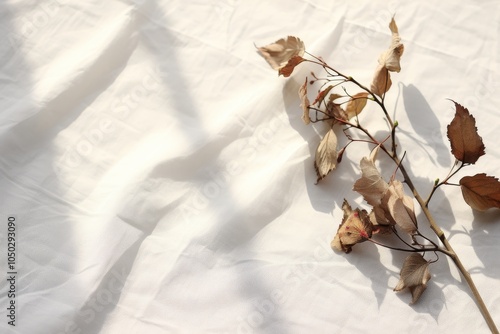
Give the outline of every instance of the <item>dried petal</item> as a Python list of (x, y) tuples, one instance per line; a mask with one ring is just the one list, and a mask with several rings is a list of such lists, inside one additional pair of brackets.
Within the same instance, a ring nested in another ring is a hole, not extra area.
[(353, 210), (345, 198), (342, 207), (344, 214), (343, 219), (334, 238), (331, 243), (331, 248), (348, 253), (352, 250), (352, 246), (358, 243), (368, 240), (372, 235), (372, 231), (373, 227), (366, 211), (357, 209)]
[(478, 135), (476, 126), (475, 119), (466, 108), (455, 102), (456, 111), (455, 116), (447, 128), (447, 134), (451, 144), (451, 151), (455, 158), (465, 163), (469, 163), (474, 164), (481, 156), (485, 154), (485, 147), (480, 136)]
[(308, 108), (310, 104), (309, 100), (307, 96), (307, 85), (308, 81), (307, 76), (304, 83), (299, 89), (298, 93), (301, 101), (301, 105), (303, 112), (302, 119), (306, 125), (310, 123), (311, 119), (310, 118), (309, 112), (309, 108)]
[(305, 50), (305, 46), (303, 42), (298, 38), (293, 36), (289, 36), (285, 39), (283, 38), (271, 44), (267, 45), (263, 47), (258, 47), (258, 51), (271, 66), (273, 69), (278, 70), (286, 66), (290, 59), (295, 56), (303, 57)]
[(496, 178), (483, 173), (472, 176), (465, 176), (460, 181), (460, 185), (465, 202), (474, 209), (481, 211), (484, 211), (490, 208), (500, 208), (500, 181)]
[(321, 141), (318, 146), (316, 151), (315, 162), (315, 167), (317, 175), (317, 182), (324, 178), (330, 171), (336, 168), (338, 155), (337, 150), (337, 138), (333, 130), (334, 129), (330, 129)]
[(400, 273), (400, 279), (398, 283), (394, 289), (394, 291), (400, 291), (405, 288), (409, 288), (412, 294), (412, 300), (411, 304), (415, 303), (419, 298), (423, 292), (426, 288), (427, 284), (431, 277), (429, 270), (429, 262), (424, 259), (423, 256), (417, 253), (413, 253), (406, 258)]

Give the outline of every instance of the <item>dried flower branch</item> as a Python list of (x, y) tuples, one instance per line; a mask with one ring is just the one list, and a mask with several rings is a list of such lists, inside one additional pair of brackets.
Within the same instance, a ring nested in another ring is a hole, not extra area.
[[(484, 144), (477, 131), (475, 120), (466, 108), (455, 102), (456, 113), (447, 130), (452, 154), (457, 160), (443, 181), (436, 180), (428, 198), (424, 201), (414, 185), (399, 155), (396, 144), (397, 122), (393, 122), (385, 106), (384, 99), (392, 84), (390, 72), (401, 72), (400, 60), (404, 50), (396, 23), (393, 17), (389, 25), (392, 36), (390, 47), (380, 55), (370, 88), (330, 66), (322, 58), (308, 53), (303, 42), (299, 38), (291, 36), (257, 49), (272, 67), (285, 77), (290, 76), (298, 64), (307, 63), (319, 66), (327, 75), (320, 78), (312, 73), (314, 80), (309, 83), (307, 77), (298, 92), (303, 120), (306, 125), (319, 122), (327, 122), (329, 129), (318, 144), (314, 164), (319, 182), (334, 170), (348, 148), (355, 142), (367, 142), (375, 146), (369, 156), (362, 158), (360, 162), (361, 176), (354, 182), (353, 190), (359, 193), (371, 208), (371, 212), (357, 208), (353, 210), (345, 199), (342, 205), (344, 215), (337, 232), (331, 243), (333, 249), (349, 254), (354, 246), (365, 241), (397, 251), (410, 252), (401, 269), (399, 282), (393, 290), (398, 291), (408, 288), (412, 295), (411, 303), (415, 303), (423, 293), (430, 278), (430, 264), (438, 260), (429, 261), (425, 258), (428, 253), (446, 255), (453, 261), (469, 286), (476, 302), (492, 333), (499, 332), (470, 275), (431, 214), (428, 206), (436, 189), (447, 184), (461, 170), (471, 164), (475, 164), (479, 158), (485, 154)], [(497, 178), (483, 174), (463, 177), (459, 182), (465, 202), (475, 210), (486, 210), (492, 208), (500, 208), (500, 183)], [(359, 115), (367, 107), (369, 100), (379, 107), (386, 122), (389, 126), (389, 133), (384, 140), (377, 139), (367, 127), (361, 125)], [(403, 177), (402, 182), (393, 176), (387, 183), (376, 166), (375, 160), (379, 151), (384, 152), (388, 158), (394, 162)], [(419, 230), (415, 213), (414, 200), (418, 203), (427, 219), (432, 230), (440, 240), (440, 246)], [(308, 97), (307, 85), (323, 82), (312, 104)], [(335, 127), (340, 127), (349, 142), (338, 150)], [(398, 240), (404, 246), (395, 248), (375, 239), (375, 235)], [(352, 95), (344, 85), (356, 86), (358, 92)], [(403, 182), (412, 193), (413, 198), (406, 194)], [(358, 133), (361, 138), (355, 138), (354, 132)], [(387, 142), (390, 138), (390, 149)]]

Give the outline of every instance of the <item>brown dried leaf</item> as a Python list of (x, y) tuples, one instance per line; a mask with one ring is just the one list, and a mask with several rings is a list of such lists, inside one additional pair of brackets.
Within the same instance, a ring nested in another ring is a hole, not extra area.
[(315, 105), (316, 103), (319, 107), (325, 98), (334, 86), (332, 85), (331, 85), (319, 92), (317, 96), (312, 104)]
[(352, 96), (352, 97), (347, 104), (346, 108), (347, 116), (349, 119), (359, 114), (363, 109), (366, 106), (367, 102), (368, 93), (366, 92), (361, 92)]
[(302, 62), (306, 60), (300, 56), (297, 55), (292, 57), (285, 66), (279, 69), (279, 75), (283, 75), (285, 77), (289, 77), (292, 73), (295, 67), (296, 66)]
[(412, 198), (404, 194), (403, 184), (397, 180), (393, 180), (389, 183), (389, 187), (381, 200), (381, 205), (386, 214), (386, 218), (392, 223), (397, 225), (406, 232), (412, 235), (417, 231), (417, 222), (414, 210), (414, 203)]
[(472, 176), (465, 176), (459, 181), (465, 202), (475, 210), (484, 211), (490, 208), (500, 208), (500, 181), (496, 178), (483, 173)]
[(301, 87), (300, 86), (298, 93), (301, 101), (301, 105), (300, 105), (303, 111), (302, 119), (306, 125), (310, 123), (311, 119), (310, 120), (309, 110), (308, 108), (310, 104), (310, 102), (307, 96), (307, 87), (308, 81), (307, 76), (304, 83)]
[(426, 288), (427, 284), (431, 277), (429, 270), (429, 262), (424, 259), (423, 256), (417, 253), (413, 253), (406, 258), (400, 273), (400, 279), (398, 283), (394, 289), (394, 291), (400, 291), (405, 288), (409, 288), (411, 292), (412, 296), (411, 304), (415, 304), (423, 292)]
[(368, 240), (372, 235), (373, 227), (366, 211), (357, 209), (353, 210), (345, 199), (342, 206), (344, 213), (343, 219), (334, 238), (331, 243), (331, 248), (348, 253), (352, 250), (352, 246), (358, 243)]
[(337, 138), (333, 130), (334, 129), (330, 129), (321, 141), (318, 146), (316, 151), (315, 160), (315, 167), (317, 175), (317, 182), (324, 178), (330, 171), (336, 168), (338, 155), (337, 150)]
[(290, 59), (295, 56), (303, 57), (305, 50), (305, 46), (303, 42), (298, 38), (293, 36), (289, 36), (285, 39), (283, 38), (271, 44), (267, 45), (263, 47), (258, 47), (258, 51), (271, 66), (273, 69), (278, 70), (286, 66)]
[(467, 109), (454, 101), (451, 101), (455, 103), (456, 111), (455, 116), (447, 128), (447, 134), (451, 144), (451, 151), (455, 158), (465, 163), (474, 164), (479, 158), (481, 156), (485, 154), (485, 147), (480, 136), (478, 135), (476, 126), (475, 119), (469, 112)]
[(334, 102), (337, 98), (342, 98), (343, 96), (335, 93), (331, 93), (329, 97), (326, 107), (326, 113), (330, 116), (336, 118), (331, 121), (331, 125), (336, 124), (339, 120), (348, 121), (347, 114), (340, 104)]
[(377, 69), (376, 69), (370, 89), (373, 93), (381, 97), (386, 92), (390, 89), (392, 83), (389, 72), (385, 67), (384, 65), (378, 65)]

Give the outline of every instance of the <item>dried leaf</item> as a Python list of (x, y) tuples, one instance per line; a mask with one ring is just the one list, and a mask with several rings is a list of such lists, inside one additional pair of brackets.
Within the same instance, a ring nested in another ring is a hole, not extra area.
[(389, 27), (392, 33), (392, 42), (390, 48), (381, 55), (379, 59), (379, 64), (383, 65), (388, 71), (395, 72), (400, 72), (401, 68), (400, 63), (400, 59), (404, 51), (404, 46), (401, 42), (401, 39), (399, 35), (398, 28), (395, 21), (393, 17), (389, 25)]
[(305, 46), (303, 42), (298, 38), (293, 36), (289, 36), (285, 39), (283, 38), (271, 44), (267, 45), (263, 47), (258, 47), (258, 51), (271, 66), (273, 69), (278, 70), (286, 66), (290, 59), (295, 56), (303, 57), (305, 50)]
[(390, 77), (389, 71), (386, 69), (384, 65), (378, 65), (377, 69), (376, 69), (370, 89), (373, 93), (381, 97), (382, 97), (383, 94), (389, 90), (392, 84)]
[(331, 243), (331, 248), (347, 253), (351, 252), (353, 245), (368, 240), (372, 235), (372, 231), (373, 227), (366, 211), (357, 209), (353, 210), (345, 199), (342, 206), (344, 213), (343, 219), (334, 238)]
[(393, 180), (389, 183), (389, 187), (381, 200), (381, 205), (386, 214), (386, 218), (392, 223), (397, 225), (406, 232), (412, 235), (417, 231), (417, 222), (414, 210), (414, 203), (412, 198), (404, 194), (403, 184), (397, 180)]
[(427, 284), (431, 277), (429, 270), (429, 262), (424, 259), (423, 256), (417, 253), (413, 253), (406, 258), (400, 273), (400, 279), (398, 283), (394, 289), (394, 291), (400, 291), (405, 288), (409, 288), (411, 292), (412, 296), (412, 300), (411, 304), (415, 303), (419, 298), (423, 292), (426, 288)]
[(374, 158), (363, 157), (360, 162), (360, 168), (363, 176), (354, 183), (353, 190), (357, 192), (362, 195), (365, 201), (369, 204), (374, 207), (380, 205), (381, 200), (383, 197), (389, 186), (383, 179), (380, 173), (376, 167), (374, 162)]
[(321, 141), (318, 146), (316, 151), (315, 162), (315, 167), (317, 175), (317, 182), (324, 178), (330, 171), (336, 168), (337, 162), (337, 138), (333, 130), (331, 128)]
[(327, 95), (331, 90), (335, 86), (331, 85), (329, 86), (323, 90), (319, 92), (317, 96), (312, 104), (315, 105), (316, 103), (319, 107), (321, 104), (324, 100)]
[(475, 119), (466, 108), (455, 102), (456, 111), (455, 116), (447, 128), (447, 134), (451, 144), (451, 151), (455, 158), (465, 163), (474, 164), (479, 158), (481, 156), (485, 154), (485, 147), (480, 136), (478, 135), (476, 126)]
[(292, 73), (295, 67), (296, 66), (302, 62), (306, 60), (300, 56), (297, 55), (292, 57), (285, 66), (279, 69), (279, 75), (283, 75), (285, 77), (289, 77)]
[(310, 102), (307, 96), (307, 87), (308, 81), (307, 76), (304, 83), (301, 87), (300, 86), (298, 93), (301, 101), (301, 105), (300, 105), (303, 111), (302, 119), (306, 125), (310, 123), (311, 119), (310, 120), (309, 110), (308, 108), (310, 104)]
[(332, 121), (332, 125), (338, 122), (337, 120), (341, 120), (346, 121), (348, 120), (347, 115), (347, 114), (340, 104), (334, 102), (337, 98), (341, 98), (344, 96), (334, 93), (333, 93), (329, 95), (329, 100), (326, 107), (326, 113), (330, 116), (336, 118)]
[(364, 92), (360, 92), (352, 96), (351, 100), (347, 103), (346, 110), (347, 116), (349, 119), (359, 114), (363, 109), (366, 106), (367, 102), (368, 93)]
[(460, 181), (460, 185), (465, 202), (474, 209), (481, 211), (484, 211), (490, 208), (500, 208), (500, 181), (496, 178), (483, 173), (472, 176), (465, 176)]

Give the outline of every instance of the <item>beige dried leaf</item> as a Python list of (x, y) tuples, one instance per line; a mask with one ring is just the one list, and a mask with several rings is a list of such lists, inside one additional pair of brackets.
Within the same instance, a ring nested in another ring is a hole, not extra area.
[(394, 291), (400, 291), (405, 288), (409, 288), (411, 292), (412, 296), (412, 300), (411, 304), (415, 304), (427, 286), (427, 284), (431, 277), (429, 269), (429, 262), (424, 259), (423, 256), (417, 253), (413, 253), (406, 258), (400, 273), (400, 279), (398, 283), (394, 289)]
[(392, 84), (389, 71), (386, 69), (384, 65), (379, 64), (376, 69), (370, 88), (371, 91), (375, 94), (381, 97), (383, 96), (383, 94), (389, 90)]
[(379, 206), (382, 199), (389, 186), (383, 179), (380, 173), (376, 167), (374, 160), (374, 156), (370, 157), (363, 157), (360, 162), (360, 168), (363, 176), (354, 183), (353, 190), (357, 192), (362, 195), (365, 201), (369, 204), (374, 207)]
[(406, 232), (412, 235), (417, 231), (417, 222), (414, 210), (414, 203), (412, 198), (404, 194), (403, 184), (397, 180), (393, 180), (389, 183), (389, 187), (381, 200), (381, 205), (386, 214), (386, 218), (392, 223), (397, 225)]
[(304, 84), (300, 86), (298, 93), (301, 101), (301, 105), (300, 105), (303, 111), (302, 119), (306, 125), (310, 123), (311, 119), (310, 120), (309, 109), (310, 102), (307, 96), (307, 87), (308, 81), (307, 76), (304, 83)]
[(368, 93), (366, 92), (361, 92), (352, 96), (352, 97), (347, 104), (346, 109), (347, 116), (349, 119), (359, 114), (363, 109), (366, 106), (367, 102)]
[(288, 36), (287, 39), (283, 38), (271, 44), (262, 47), (258, 47), (258, 51), (271, 66), (275, 70), (279, 70), (286, 66), (291, 58), (295, 56), (303, 57), (305, 50), (305, 46), (303, 42), (298, 38), (293, 36)]
[(401, 42), (401, 40), (396, 23), (393, 17), (389, 25), (389, 27), (392, 33), (392, 41), (391, 45), (388, 50), (387, 50), (380, 56), (379, 60), (379, 64), (383, 65), (388, 71), (395, 72), (400, 72), (401, 68), (400, 63), (400, 59), (404, 51), (404, 46)]
[(367, 240), (372, 236), (373, 227), (369, 217), (366, 211), (357, 209), (353, 210), (345, 198), (342, 207), (344, 214), (343, 219), (334, 238), (331, 243), (331, 248), (348, 253), (352, 250), (352, 246)]
[(329, 172), (336, 168), (338, 155), (337, 148), (337, 138), (333, 130), (334, 129), (330, 129), (321, 141), (318, 146), (316, 151), (315, 160), (315, 167), (317, 175), (317, 182), (324, 178)]

